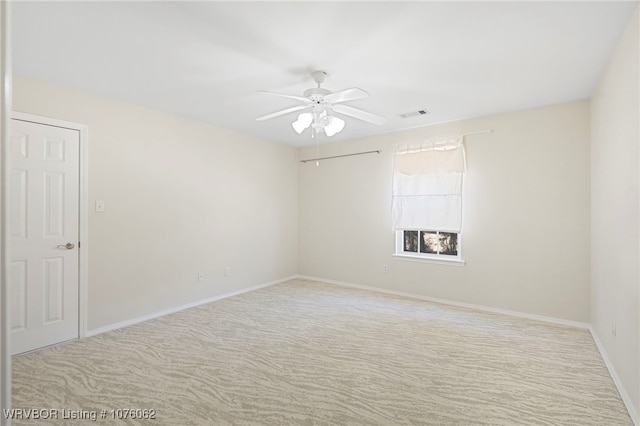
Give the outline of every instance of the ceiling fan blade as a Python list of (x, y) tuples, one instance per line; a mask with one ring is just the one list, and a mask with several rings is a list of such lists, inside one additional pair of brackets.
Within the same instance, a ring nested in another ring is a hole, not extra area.
[(336, 112), (368, 122), (373, 124), (380, 125), (384, 124), (387, 120), (385, 118), (362, 110), (352, 107), (345, 105), (334, 105), (332, 109)]
[(273, 92), (263, 91), (258, 91), (259, 93), (263, 93), (293, 99), (306, 103), (310, 103), (311, 101), (307, 98), (299, 96), (285, 94)]
[(324, 101), (332, 104), (344, 102), (353, 100), (362, 99), (370, 96), (369, 93), (359, 88), (355, 87), (326, 95), (323, 99)]
[(293, 107), (273, 113), (269, 114), (256, 118), (256, 121), (264, 121), (270, 119), (287, 114), (309, 108), (312, 106), (308, 105), (301, 105)]

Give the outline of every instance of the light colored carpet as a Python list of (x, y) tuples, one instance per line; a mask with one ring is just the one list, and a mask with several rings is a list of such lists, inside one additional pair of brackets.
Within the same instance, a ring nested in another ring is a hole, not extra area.
[[(124, 408), (156, 409), (156, 425), (488, 425), (633, 425), (588, 331), (303, 280), (294, 280), (122, 329), (13, 358), (13, 408), (58, 408), (92, 410)], [(32, 425), (39, 422), (13, 422)], [(130, 420), (128, 424), (146, 424)]]

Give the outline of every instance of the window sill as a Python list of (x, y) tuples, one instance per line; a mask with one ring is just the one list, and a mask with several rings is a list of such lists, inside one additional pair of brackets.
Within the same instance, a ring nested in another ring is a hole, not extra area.
[(419, 262), (430, 263), (461, 267), (465, 265), (466, 261), (459, 259), (431, 258), (419, 256), (415, 256), (404, 254), (393, 254), (393, 257), (399, 260), (406, 261)]

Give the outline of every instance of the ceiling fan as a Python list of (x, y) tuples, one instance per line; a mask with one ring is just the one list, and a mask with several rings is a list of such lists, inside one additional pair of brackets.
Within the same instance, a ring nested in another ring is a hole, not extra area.
[(318, 86), (305, 90), (302, 96), (298, 96), (265, 91), (260, 92), (296, 100), (303, 104), (259, 117), (255, 120), (263, 121), (298, 111), (310, 110), (310, 112), (301, 113), (291, 126), (300, 135), (306, 128), (310, 127), (317, 133), (323, 130), (327, 136), (332, 136), (344, 128), (345, 122), (332, 114), (333, 112), (358, 119), (373, 124), (380, 125), (385, 122), (386, 118), (341, 103), (366, 98), (370, 96), (366, 91), (356, 87), (336, 92), (332, 92), (321, 87), (327, 73), (323, 71), (316, 71), (311, 74)]

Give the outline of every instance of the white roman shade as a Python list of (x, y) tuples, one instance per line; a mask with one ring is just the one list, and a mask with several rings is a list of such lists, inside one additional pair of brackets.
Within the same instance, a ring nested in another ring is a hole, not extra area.
[(455, 135), (428, 140), (420, 145), (397, 145), (394, 157), (392, 207), (392, 229), (418, 229), (435, 230), (460, 233), (462, 224), (462, 182), (465, 169), (465, 154), (461, 135)]

